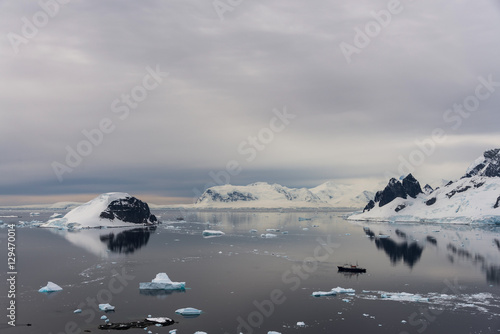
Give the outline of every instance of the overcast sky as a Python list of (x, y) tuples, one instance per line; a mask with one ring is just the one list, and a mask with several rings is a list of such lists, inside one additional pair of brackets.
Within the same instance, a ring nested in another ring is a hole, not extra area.
[[(0, 76), (0, 205), (92, 199), (91, 195), (121, 190), (156, 203), (189, 202), (208, 185), (220, 182), (242, 185), (258, 181), (276, 182), (289, 187), (313, 187), (331, 179), (342, 183), (381, 180), (411, 170), (422, 183), (461, 177), (470, 163), (487, 149), (500, 147), (500, 6), (497, 1), (417, 0), (362, 0), (354, 1), (244, 0), (94, 1), (64, 0), (19, 1), (0, 1)], [(461, 112), (453, 106), (466, 105)], [(427, 143), (422, 149), (416, 141)]]

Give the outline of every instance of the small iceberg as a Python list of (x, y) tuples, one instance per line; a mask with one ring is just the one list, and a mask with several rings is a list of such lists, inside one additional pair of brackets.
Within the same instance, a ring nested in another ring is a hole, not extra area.
[(153, 322), (157, 324), (169, 324), (173, 322), (173, 320), (169, 318), (165, 317), (149, 317), (145, 319), (148, 321)]
[(306, 327), (306, 326), (305, 322), (297, 322), (296, 326), (297, 325), (299, 327)]
[(111, 311), (115, 310), (115, 307), (109, 304), (110, 303), (106, 303), (104, 304), (99, 304), (99, 309), (102, 311)]
[(184, 308), (178, 309), (174, 312), (178, 314), (179, 314), (185, 317), (195, 317), (199, 316), (202, 312), (202, 310), (190, 307), (186, 307), (188, 308)]
[(282, 334), (280, 332), (272, 331), (268, 331), (268, 334)]
[(62, 290), (62, 288), (58, 285), (54, 283), (49, 281), (46, 286), (39, 289), (38, 291), (44, 293), (48, 293)]
[(355, 292), (355, 290), (351, 288), (347, 288), (347, 289), (340, 287), (336, 287), (338, 288), (334, 288), (330, 291), (325, 292), (323, 291), (313, 292), (312, 296), (313, 295), (315, 297), (330, 296), (334, 296), (338, 294), (354, 294)]
[(77, 309), (72, 312), (74, 313), (82, 313), (82, 310), (81, 309)]
[(174, 282), (170, 279), (166, 273), (158, 273), (154, 279), (150, 282), (139, 283), (139, 289), (142, 290), (185, 290), (185, 282)]
[(264, 238), (276, 238), (277, 236), (276, 234), (268, 233), (266, 234), (261, 234), (261, 237)]
[(215, 230), (204, 230), (202, 233), (203, 236), (205, 237), (209, 237), (220, 236), (225, 235), (225, 233), (221, 231)]

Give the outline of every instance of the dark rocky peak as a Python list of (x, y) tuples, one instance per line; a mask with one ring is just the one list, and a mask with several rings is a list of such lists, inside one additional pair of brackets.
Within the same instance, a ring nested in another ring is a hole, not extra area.
[(476, 176), (496, 177), (500, 177), (500, 149), (495, 149), (484, 152), (483, 156), (477, 159), (468, 169), (464, 178), (472, 177), (478, 175)]
[(117, 219), (121, 221), (139, 224), (152, 224), (157, 222), (156, 216), (152, 215), (149, 208), (148, 204), (134, 197), (125, 197), (112, 201), (104, 211), (100, 213), (100, 218), (112, 220)]
[(419, 183), (414, 177), (410, 172), (403, 180), (402, 185), (407, 195), (415, 199), (418, 194), (422, 193), (422, 191), (421, 187)]
[(434, 192), (434, 189), (428, 184), (427, 183), (424, 187), (423, 192), (428, 195), (428, 194), (432, 194), (430, 193)]
[(382, 192), (379, 197), (380, 198), (379, 205), (381, 207), (391, 202), (396, 198), (400, 197), (405, 199), (407, 198), (407, 194), (401, 182), (397, 180), (393, 177), (389, 182), (388, 184)]

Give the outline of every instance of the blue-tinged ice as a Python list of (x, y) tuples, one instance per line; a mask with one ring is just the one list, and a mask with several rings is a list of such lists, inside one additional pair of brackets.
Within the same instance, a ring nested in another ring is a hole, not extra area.
[(46, 286), (39, 289), (38, 291), (40, 292), (44, 292), (48, 293), (62, 290), (62, 288), (58, 285), (54, 283), (49, 281)]
[(166, 273), (158, 273), (154, 279), (150, 282), (139, 283), (139, 289), (146, 290), (181, 290), (185, 289), (185, 282), (174, 282), (170, 279)]
[(104, 303), (106, 304), (99, 304), (99, 309), (102, 311), (111, 311), (115, 309), (115, 306), (110, 305), (109, 303)]

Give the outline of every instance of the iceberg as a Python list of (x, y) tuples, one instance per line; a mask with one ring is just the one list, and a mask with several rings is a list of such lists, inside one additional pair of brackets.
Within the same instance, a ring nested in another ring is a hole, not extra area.
[(306, 326), (305, 322), (297, 322), (297, 324), (295, 324), (299, 327), (305, 327)]
[(205, 237), (220, 236), (225, 235), (225, 233), (221, 231), (213, 230), (204, 230), (202, 233), (203, 236)]
[(272, 331), (268, 331), (268, 334), (282, 334), (280, 332)]
[(105, 304), (99, 304), (99, 309), (102, 311), (112, 311), (116, 308), (108, 303)]
[(173, 320), (169, 318), (165, 317), (149, 317), (145, 320), (159, 324), (169, 324), (173, 322)]
[(354, 294), (355, 292), (355, 290), (351, 288), (347, 288), (347, 289), (340, 287), (336, 287), (338, 288), (334, 288), (330, 291), (325, 292), (323, 291), (313, 292), (312, 296), (313, 295), (315, 297), (330, 296), (334, 296), (338, 294)]
[(268, 233), (266, 234), (261, 234), (261, 237), (264, 238), (275, 238), (278, 236), (275, 234)]
[(170, 279), (166, 273), (158, 273), (154, 279), (150, 282), (139, 283), (139, 289), (144, 290), (185, 290), (185, 282), (174, 282)]
[(197, 316), (201, 314), (203, 310), (199, 310), (195, 308), (190, 307), (184, 308), (178, 309), (174, 312), (183, 316)]
[(39, 289), (38, 291), (40, 292), (44, 292), (48, 293), (62, 290), (62, 288), (58, 285), (54, 283), (49, 281), (46, 286)]

